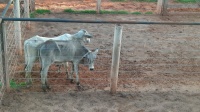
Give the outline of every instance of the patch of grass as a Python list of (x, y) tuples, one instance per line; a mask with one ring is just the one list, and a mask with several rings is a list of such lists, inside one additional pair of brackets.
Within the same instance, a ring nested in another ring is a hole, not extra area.
[(30, 18), (35, 18), (36, 14), (35, 12), (31, 12), (30, 14)]
[(38, 14), (48, 14), (52, 12), (50, 10), (42, 9), (38, 9), (34, 11)]
[(17, 85), (15, 81), (13, 80), (11, 80), (10, 83), (10, 87), (16, 89), (17, 87)]
[(22, 82), (18, 84), (13, 80), (11, 80), (10, 83), (10, 87), (14, 89), (21, 87), (22, 87), (26, 86), (26, 82)]
[(128, 0), (130, 1), (143, 2), (157, 2), (157, 0)]
[(128, 0), (110, 0), (113, 2), (126, 2)]
[(2, 86), (2, 82), (0, 80), (0, 89)]
[(132, 12), (131, 14), (139, 15), (143, 13), (140, 12)]
[[(139, 15), (143, 13), (140, 12), (132, 12), (132, 13), (125, 11), (122, 10), (118, 11), (105, 10), (101, 10), (100, 13), (101, 14), (132, 14)], [(94, 10), (83, 10), (79, 11), (81, 10), (66, 9), (65, 8), (64, 12), (78, 14), (96, 14), (96, 11)], [(152, 12), (147, 12), (144, 14), (152, 14)]]
[(79, 13), (84, 14), (96, 14), (96, 11), (94, 10), (84, 10), (82, 11), (78, 11)]
[(65, 9), (64, 12), (70, 13), (83, 14), (96, 14), (96, 11), (94, 10), (77, 10), (69, 9)]
[(145, 12), (145, 14), (153, 14), (153, 12)]
[[(10, 81), (10, 86), (11, 88), (16, 89), (20, 87), (25, 87), (26, 86), (26, 82), (21, 82), (18, 84), (13, 80)], [(3, 85), (1, 81), (0, 80), (0, 89)]]
[(183, 3), (197, 3), (197, 0), (176, 0), (176, 2)]
[(50, 10), (42, 9), (38, 9), (36, 10), (30, 14), (30, 18), (35, 18), (36, 15), (41, 14), (50, 14), (52, 12)]
[[(96, 11), (94, 10), (76, 10), (70, 9), (66, 9), (63, 11), (69, 13), (82, 14), (96, 14)], [(101, 9), (100, 14), (130, 14), (126, 11), (110, 11), (106, 10), (102, 10)]]
[(130, 14), (126, 11), (110, 11), (106, 10), (102, 10), (101, 9), (100, 14)]
[(64, 12), (71, 13), (75, 13), (75, 10), (69, 9), (65, 9)]

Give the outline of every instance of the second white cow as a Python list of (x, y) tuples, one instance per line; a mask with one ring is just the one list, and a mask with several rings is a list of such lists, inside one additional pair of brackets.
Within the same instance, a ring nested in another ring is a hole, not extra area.
[(66, 33), (62, 35), (55, 37), (50, 38), (46, 37), (42, 37), (37, 35), (28, 39), (24, 41), (24, 47), (25, 63), (25, 72), (26, 72), (25, 76), (27, 80), (27, 84), (30, 85), (32, 83), (31, 74), (32, 68), (34, 63), (38, 58), (38, 48), (40, 45), (48, 40), (62, 40), (60, 41), (64, 40), (66, 41), (67, 40), (72, 40), (74, 38), (78, 39), (80, 41), (85, 43), (89, 43), (90, 42), (90, 38), (92, 38), (92, 35), (87, 32), (86, 30), (82, 29), (81, 30), (74, 34), (70, 34)]

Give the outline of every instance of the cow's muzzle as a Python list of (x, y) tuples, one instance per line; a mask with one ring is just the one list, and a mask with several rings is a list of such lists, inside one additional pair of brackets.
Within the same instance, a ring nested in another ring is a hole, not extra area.
[(95, 68), (90, 68), (90, 71), (93, 71), (94, 69)]

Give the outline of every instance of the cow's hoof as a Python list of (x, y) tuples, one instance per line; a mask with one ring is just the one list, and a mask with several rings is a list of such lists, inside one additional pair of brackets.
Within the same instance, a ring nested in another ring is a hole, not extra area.
[(52, 88), (48, 85), (45, 87), (50, 90)]
[(80, 85), (77, 85), (78, 92), (79, 91), (83, 91), (84, 89), (84, 87)]
[(70, 83), (74, 83), (74, 80), (72, 79), (70, 79)]
[(27, 81), (26, 83), (26, 87), (29, 88), (32, 86), (32, 82), (31, 81)]
[(42, 85), (42, 88), (43, 92), (47, 92), (47, 88), (46, 85)]
[(82, 89), (82, 88), (79, 84), (79, 86), (77, 86), (77, 88), (80, 92)]
[(43, 88), (43, 92), (46, 93), (47, 91), (47, 90)]

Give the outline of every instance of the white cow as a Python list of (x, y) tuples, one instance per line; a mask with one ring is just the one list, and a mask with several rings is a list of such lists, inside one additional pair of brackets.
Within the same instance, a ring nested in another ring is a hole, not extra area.
[[(26, 72), (25, 76), (27, 80), (27, 83), (28, 85), (32, 83), (31, 74), (32, 69), (33, 65), (36, 60), (37, 58), (38, 60), (38, 49), (40, 45), (48, 40), (62, 40), (60, 41), (65, 40), (73, 40), (71, 39), (75, 38), (81, 41), (81, 42), (88, 43), (90, 42), (90, 38), (93, 36), (91, 35), (85, 30), (81, 29), (81, 30), (74, 34), (69, 34), (67, 33), (56, 37), (50, 38), (46, 37), (42, 37), (37, 35), (31, 38), (24, 41), (24, 47), (25, 63), (25, 72)], [(67, 73), (68, 75), (68, 70)]]
[[(39, 49), (38, 51), (39, 51), (40, 60), (42, 69), (41, 70), (41, 75), (42, 87), (45, 92), (47, 90), (45, 89), (50, 89), (47, 79), (48, 72), (50, 65), (56, 62), (72, 62), (73, 64), (73, 71), (75, 72), (76, 78), (76, 83), (78, 88), (81, 89), (79, 80), (78, 67), (78, 66), (83, 58), (84, 58), (89, 61), (87, 63), (89, 70), (94, 70), (94, 61), (96, 58), (98, 51), (98, 49), (91, 51), (83, 45), (81, 44), (79, 40), (75, 39), (72, 40), (68, 41), (61, 41), (49, 40), (43, 43)], [(71, 81), (74, 79), (70, 76)]]

